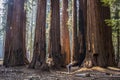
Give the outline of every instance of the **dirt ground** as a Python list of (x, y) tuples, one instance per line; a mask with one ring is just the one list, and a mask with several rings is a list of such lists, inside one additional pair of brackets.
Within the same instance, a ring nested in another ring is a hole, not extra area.
[(78, 71), (73, 73), (74, 70), (75, 72), (75, 69), (73, 69), (73, 71), (68, 74), (67, 69), (64, 69), (60, 71), (55, 71), (51, 70), (50, 72), (45, 72), (38, 70), (28, 69), (25, 67), (18, 67), (10, 68), (6, 68), (2, 66), (0, 66), (0, 80), (120, 80), (120, 71), (119, 71), (115, 74), (102, 72), (96, 71), (90, 70), (92, 71)]

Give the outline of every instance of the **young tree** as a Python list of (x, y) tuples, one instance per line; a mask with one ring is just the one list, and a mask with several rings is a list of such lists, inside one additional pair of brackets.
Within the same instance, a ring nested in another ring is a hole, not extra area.
[(32, 61), (29, 66), (29, 68), (35, 68), (37, 64), (36, 62), (40, 63), (40, 67), (43, 68), (44, 68), (44, 67), (46, 63), (46, 34), (45, 36), (46, 30), (46, 25), (45, 27), (46, 23), (46, 2), (47, 4), (46, 0), (38, 0), (37, 14), (36, 23), (35, 33), (34, 48), (33, 57)]
[(70, 55), (70, 41), (69, 36), (68, 23), (68, 10), (67, 12), (68, 8), (68, 0), (62, 0), (62, 19), (61, 32), (61, 52), (63, 56), (63, 65), (61, 66), (65, 66), (70, 63), (70, 58), (71, 60)]
[(87, 35), (86, 37), (87, 41), (86, 58), (84, 63), (85, 67), (101, 66), (102, 67), (113, 66), (115, 65), (114, 54), (112, 42), (112, 31), (111, 27), (106, 25), (105, 20), (106, 19), (110, 19), (110, 8), (107, 6), (103, 6), (101, 2), (99, 1), (101, 0), (87, 0)]
[(51, 0), (51, 20), (50, 24), (51, 22), (50, 27), (50, 31), (49, 35), (50, 33), (49, 40), (49, 49), (48, 47), (49, 53), (49, 57), (54, 59), (53, 60), (54, 65), (51, 67), (55, 68), (59, 68), (61, 65), (61, 52), (60, 37), (60, 13), (59, 0)]
[(28, 64), (28, 61), (26, 57), (26, 53), (25, 40), (25, 33), (26, 25), (25, 27), (26, 21), (26, 13), (24, 9), (24, 0), (20, 1), (22, 0), (9, 0), (8, 9), (7, 19), (6, 34), (5, 46), (4, 57), (3, 65), (7, 67), (10, 66), (20, 66)]

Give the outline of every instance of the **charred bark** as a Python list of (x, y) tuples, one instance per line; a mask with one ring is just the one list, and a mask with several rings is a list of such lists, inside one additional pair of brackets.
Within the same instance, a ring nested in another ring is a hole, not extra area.
[(79, 60), (78, 58), (79, 62), (78, 60), (80, 66), (83, 62), (85, 58), (86, 52), (86, 46), (85, 33), (85, 18), (84, 20), (85, 16), (84, 11), (84, 6), (85, 6), (83, 2), (83, 0), (79, 0), (79, 22), (78, 35), (78, 49), (79, 57), (78, 55)]
[(72, 7), (73, 10), (72, 15), (73, 13), (72, 18), (73, 18), (72, 25), (72, 34), (73, 32), (72, 37), (72, 52), (73, 56), (72, 54), (73, 58), (72, 56), (72, 61), (78, 61), (78, 55), (79, 55), (77, 51), (77, 4), (76, 6), (77, 0), (73, 0), (73, 9)]
[(50, 31), (49, 35), (50, 33), (49, 40), (49, 57), (52, 58), (53, 58), (54, 65), (51, 67), (56, 68), (60, 68), (61, 64), (61, 52), (60, 37), (60, 13), (59, 0), (51, 0), (51, 20), (50, 24), (51, 22), (50, 27)]

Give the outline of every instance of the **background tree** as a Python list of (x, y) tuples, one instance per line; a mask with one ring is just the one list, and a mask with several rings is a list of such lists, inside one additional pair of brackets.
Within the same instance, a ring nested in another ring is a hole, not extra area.
[(113, 36), (112, 34), (113, 39), (113, 43), (115, 51), (116, 59), (116, 63), (118, 64), (120, 60), (120, 17), (119, 12), (120, 14), (120, 7), (119, 9), (120, 5), (119, 6), (120, 2), (119, 0), (113, 0), (115, 1), (110, 4), (111, 10), (111, 18), (108, 22), (108, 24), (112, 26), (112, 28)]
[(120, 48), (120, 31), (119, 24), (120, 26), (119, 19), (119, 11), (120, 10), (116, 9), (114, 18), (116, 21), (116, 25), (114, 25), (115, 29), (112, 30), (116, 30), (113, 32), (116, 33), (117, 41), (117, 46), (116, 57), (116, 61), (117, 65), (119, 62), (120, 56), (119, 58)]
[(119, 21), (120, 23), (119, 17), (120, 19), (119, 11), (120, 13), (120, 7), (119, 9), (120, 5), (119, 6), (120, 2), (119, 0), (101, 0), (101, 3), (102, 1), (104, 6), (109, 6), (111, 10), (110, 9), (111, 13), (111, 19), (109, 19), (105, 20), (108, 25), (111, 26), (112, 26), (112, 37), (113, 43), (115, 54), (116, 63), (118, 64), (120, 59), (119, 56), (120, 56), (119, 52), (120, 48), (119, 41), (120, 43), (120, 38), (119, 40), (120, 36), (119, 31), (120, 33), (119, 29), (120, 29), (119, 25), (120, 27)]
[(27, 17), (26, 24), (26, 41), (27, 53), (27, 57), (29, 60), (30, 62), (32, 60), (33, 54), (34, 38), (35, 34), (36, 20), (36, 18), (37, 14), (36, 16), (37, 12), (37, 0), (27, 0), (25, 4), (26, 12), (26, 19)]
[(24, 9), (24, 0), (23, 1), (19, 0), (9, 0), (8, 9), (7, 19), (6, 34), (5, 46), (4, 61), (3, 65), (6, 66), (20, 66), (28, 64), (28, 61), (26, 57), (26, 53), (25, 40), (25, 33), (26, 25), (25, 27), (26, 22), (26, 18), (25, 18), (26, 13)]

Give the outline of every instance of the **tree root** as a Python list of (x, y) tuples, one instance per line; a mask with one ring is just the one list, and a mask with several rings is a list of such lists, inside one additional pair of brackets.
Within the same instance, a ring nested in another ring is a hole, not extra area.
[(120, 69), (119, 68), (111, 67), (104, 68), (97, 66), (96, 67), (88, 68), (84, 68), (86, 67), (80, 68), (80, 69), (69, 73), (67, 72), (62, 72), (58, 71), (59, 73), (64, 74), (72, 75), (77, 73), (84, 72), (89, 72), (96, 71), (108, 74), (119, 74), (120, 76)]
[(96, 67), (88, 68), (82, 68), (78, 70), (71, 73), (69, 74), (73, 74), (81, 72), (90, 71), (96, 71), (104, 73), (115, 74), (120, 74), (120, 69), (119, 68), (111, 67), (104, 68), (97, 66)]

